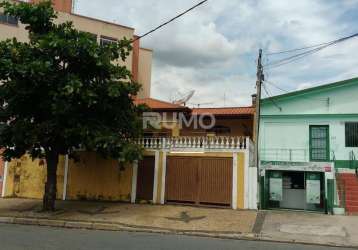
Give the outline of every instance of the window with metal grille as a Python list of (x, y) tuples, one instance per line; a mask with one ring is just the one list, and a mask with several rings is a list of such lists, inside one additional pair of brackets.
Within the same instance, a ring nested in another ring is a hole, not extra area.
[(0, 13), (0, 23), (4, 23), (16, 26), (18, 25), (18, 19), (15, 17), (9, 15), (3, 14), (5, 13)]
[(358, 147), (358, 122), (349, 122), (345, 123), (345, 137), (346, 147)]
[(101, 36), (100, 39), (100, 45), (103, 46), (110, 44), (118, 42), (117, 41), (117, 39), (103, 36)]
[(310, 155), (311, 161), (325, 161), (329, 160), (329, 132), (329, 127), (327, 126), (310, 126)]

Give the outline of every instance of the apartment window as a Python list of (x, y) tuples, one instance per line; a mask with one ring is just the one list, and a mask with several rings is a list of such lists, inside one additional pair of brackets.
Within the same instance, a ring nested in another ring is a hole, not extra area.
[(118, 42), (117, 41), (117, 39), (103, 36), (101, 36), (100, 39), (100, 45), (103, 46), (110, 44)]
[(0, 13), (0, 23), (4, 23), (17, 26), (18, 24), (18, 19), (15, 17), (9, 15), (3, 14), (5, 13)]
[(358, 147), (358, 122), (347, 122), (345, 125), (345, 135), (346, 147)]

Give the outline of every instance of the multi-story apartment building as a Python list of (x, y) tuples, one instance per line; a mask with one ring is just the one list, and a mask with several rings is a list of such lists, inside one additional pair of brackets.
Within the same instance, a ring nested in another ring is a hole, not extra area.
[[(39, 167), (39, 161), (33, 162), (25, 156), (21, 160), (5, 163), (0, 160), (0, 190), (2, 196), (6, 196), (41, 197), (45, 173), (44, 168)], [(54, 21), (60, 23), (67, 21), (72, 21), (76, 29), (93, 34), (97, 39), (100, 44), (103, 44), (121, 39), (125, 37), (128, 39), (132, 39), (136, 38), (135, 29), (125, 26), (96, 19), (74, 13), (74, 8), (75, 0), (53, 0), (53, 7), (58, 13), (58, 18)], [(142, 89), (138, 94), (138, 98), (150, 98), (151, 80), (152, 50), (140, 47), (140, 40), (136, 40), (133, 44), (133, 49), (131, 54), (123, 64), (132, 72), (133, 79), (142, 85)], [(28, 33), (25, 29), (25, 26), (14, 17), (10, 16), (4, 14), (0, 7), (0, 40), (10, 39), (15, 37), (19, 41), (24, 42), (28, 41)], [(12, 164), (22, 165), (21, 171), (16, 173), (15, 169)], [(25, 184), (27, 179), (37, 188), (33, 189)], [(22, 0), (25, 2), (36, 4), (41, 0)], [(118, 186), (112, 188), (108, 186), (104, 189), (110, 192), (110, 190), (118, 189)], [(12, 181), (14, 177), (21, 181), (17, 183)], [(121, 192), (116, 192), (117, 196), (126, 199), (121, 196)], [(110, 176), (119, 177), (109, 171)], [(82, 196), (76, 191), (75, 197)], [(26, 173), (30, 173), (31, 176), (25, 177)], [(120, 185), (124, 185), (125, 181), (121, 181)], [(75, 183), (80, 183), (77, 179)], [(128, 169), (126, 173), (132, 170)], [(113, 197), (113, 193), (109, 194)]]
[[(91, 33), (97, 38), (98, 42), (102, 44), (118, 40), (123, 38), (132, 39), (136, 37), (134, 28), (129, 27), (96, 19), (74, 13), (74, 8), (75, 0), (53, 0), (53, 5), (55, 10), (58, 11), (58, 18), (56, 22), (72, 21), (75, 27), (79, 30)], [(140, 39), (133, 43), (133, 50), (131, 54), (126, 60), (125, 65), (132, 73), (133, 79), (142, 85), (142, 89), (138, 95), (139, 98), (147, 98), (150, 96), (151, 78), (152, 50), (140, 47)], [(16, 37), (20, 41), (24, 42), (28, 40), (28, 34), (23, 25), (16, 18), (3, 14), (0, 9), (0, 40)], [(23, 2), (36, 3), (42, 0), (27, 0)]]

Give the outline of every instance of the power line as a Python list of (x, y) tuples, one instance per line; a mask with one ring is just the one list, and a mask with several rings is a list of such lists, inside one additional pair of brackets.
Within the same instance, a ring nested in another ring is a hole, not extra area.
[[(313, 49), (290, 56), (276, 61), (265, 65), (263, 66), (269, 68), (274, 68), (293, 62), (300, 59), (304, 57), (318, 52), (328, 47), (345, 41), (358, 36), (358, 33), (355, 33), (355, 34), (345, 37), (332, 41), (331, 42), (323, 43), (320, 45), (315, 46), (311, 46)], [(291, 50), (291, 51), (302, 50), (305, 48), (300, 48), (298, 49)]]
[(284, 51), (280, 51), (276, 52), (266, 53), (267, 56), (277, 55), (281, 54), (290, 53), (292, 52), (304, 50), (314, 48), (328, 44), (332, 42), (331, 40), (331, 42), (327, 42), (314, 45), (304, 47), (300, 48), (292, 49)]
[(287, 93), (291, 92), (280, 87), (276, 84), (270, 81), (266, 80), (263, 81), (266, 83), (267, 83), (276, 88), (279, 90), (280, 90), (286, 93)]
[(316, 53), (334, 44), (330, 44), (328, 45), (327, 45), (317, 48), (301, 53), (276, 61), (271, 63), (267, 65), (264, 66), (267, 68), (271, 68), (269, 69), (275, 68), (291, 63), (309, 55)]
[[(290, 93), (291, 91), (286, 90), (282, 88), (277, 84), (267, 80), (264, 81), (264, 82), (269, 84), (274, 87), (286, 93)], [(301, 96), (302, 99), (304, 99), (312, 101), (328, 101), (326, 100), (330, 98), (329, 97), (325, 98), (315, 98), (311, 97)]]
[(265, 84), (262, 84), (264, 90), (268, 97), (268, 101), (269, 99), (273, 104), (273, 105), (279, 109), (281, 112), (282, 110), (282, 108), (273, 100), (272, 96), (269, 92), (268, 89), (267, 89)]
[(167, 21), (153, 29), (147, 32), (140, 36), (131, 41), (134, 42), (158, 30), (172, 22), (177, 19), (191, 11), (207, 2), (209, 0), (204, 0), (183, 12), (179, 14), (173, 18)]

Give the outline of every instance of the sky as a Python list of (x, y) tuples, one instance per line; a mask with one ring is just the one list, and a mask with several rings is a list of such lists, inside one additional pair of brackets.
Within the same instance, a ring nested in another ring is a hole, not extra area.
[[(195, 93), (188, 106), (212, 107), (225, 106), (251, 106), (251, 95), (255, 93), (256, 63), (259, 49), (263, 48), (263, 64), (267, 64), (293, 54), (267, 55), (270, 53), (308, 46), (330, 41), (358, 32), (358, 0), (209, 0), (207, 3), (140, 41), (142, 47), (153, 49), (153, 64), (151, 97), (167, 101), (178, 99), (194, 89)], [(263, 90), (263, 97), (311, 87), (318, 85), (351, 78), (358, 76), (358, 37), (324, 50), (290, 64), (275, 68), (264, 68), (265, 79), (281, 88), (279, 89), (268, 83), (265, 84), (268, 94)], [(75, 7), (76, 13), (132, 27), (137, 35), (141, 35), (199, 2), (198, 0), (76, 0)]]

